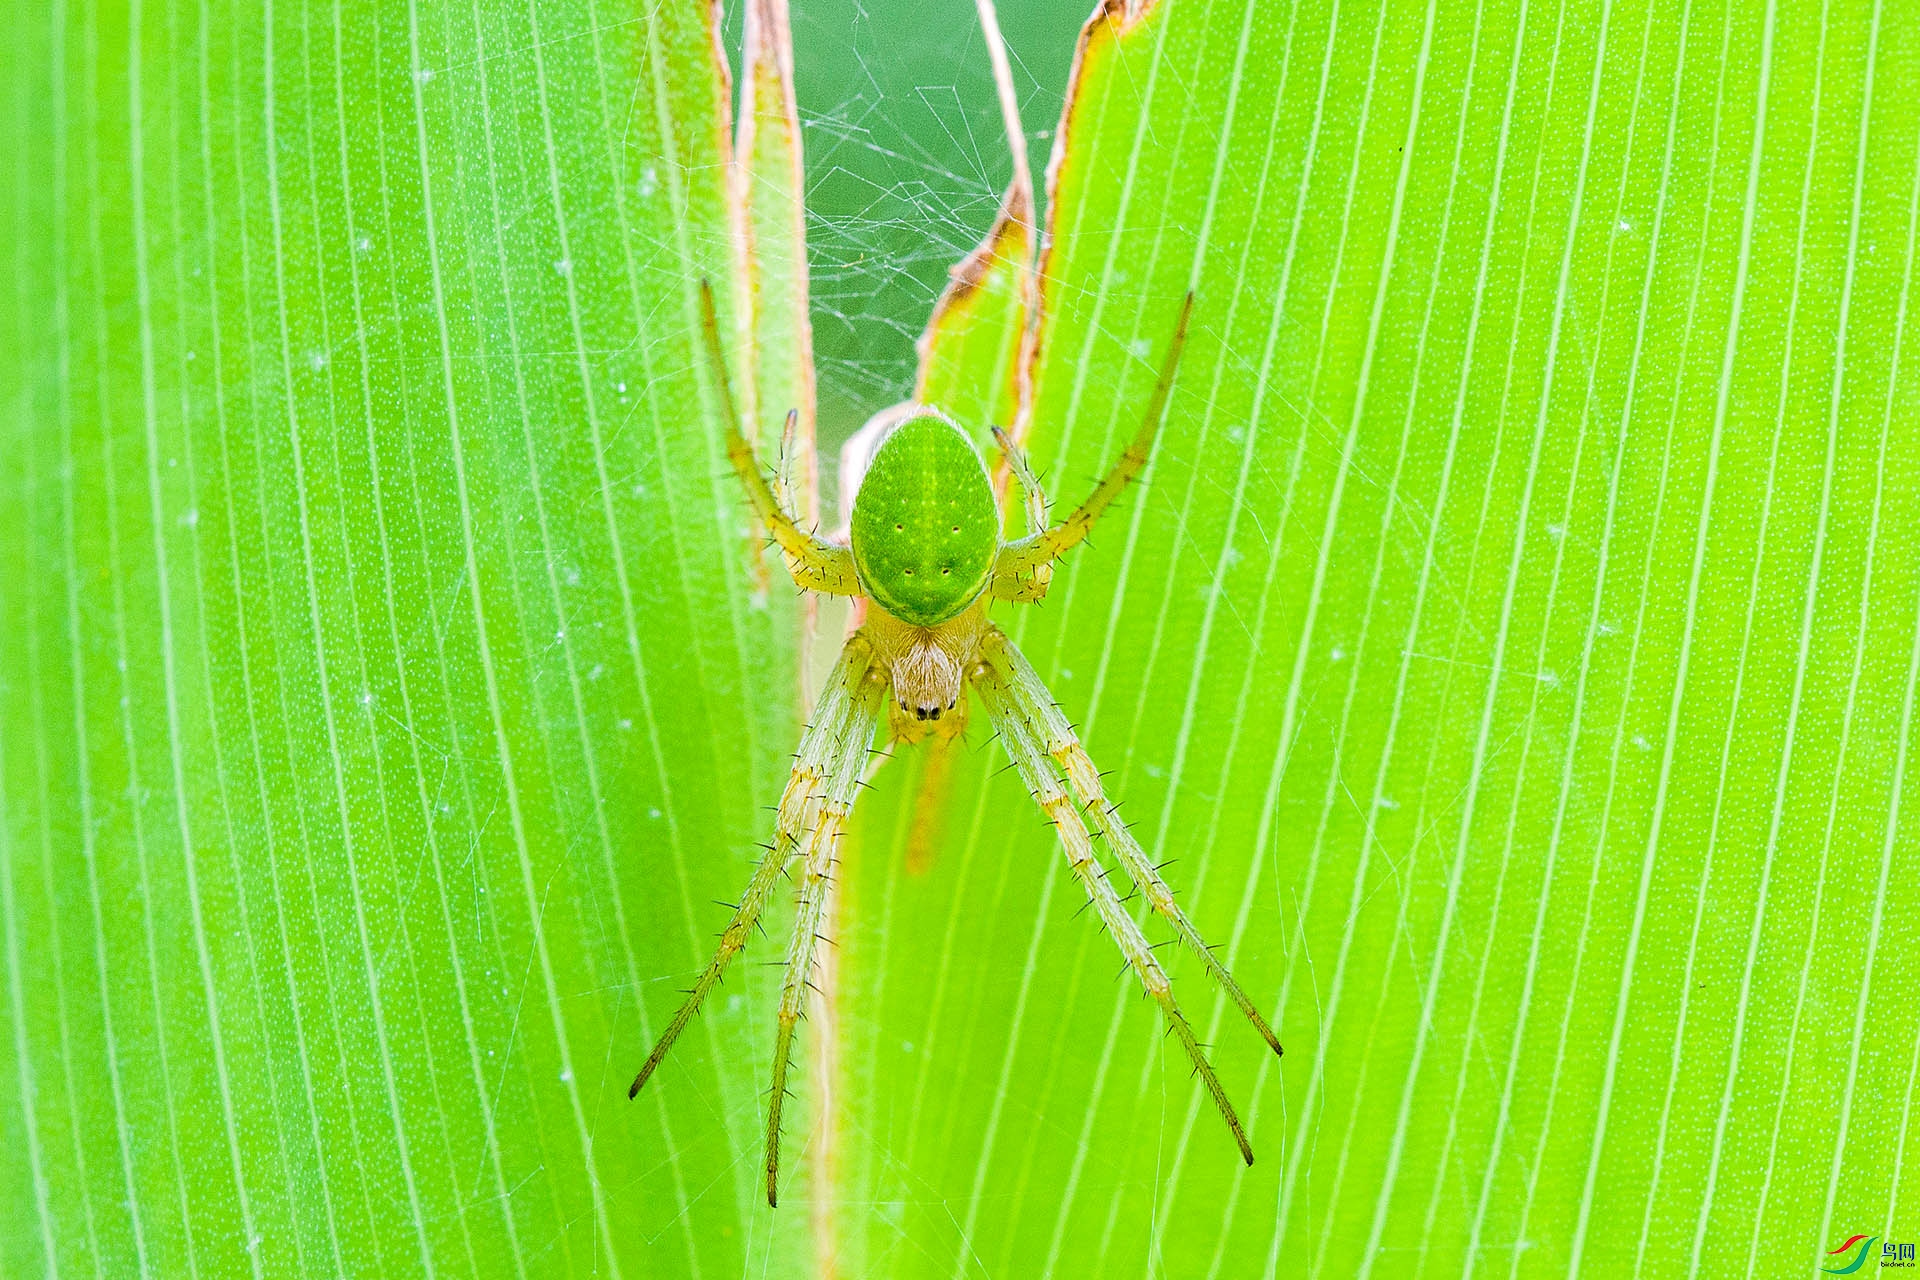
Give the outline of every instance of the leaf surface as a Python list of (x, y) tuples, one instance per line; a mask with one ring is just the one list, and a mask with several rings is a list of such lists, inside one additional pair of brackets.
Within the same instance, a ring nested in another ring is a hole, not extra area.
[[(0, 311), (6, 466), (0, 469), (0, 1273), (735, 1276), (1762, 1274), (1805, 1267), (1854, 1234), (1897, 1240), (1914, 1219), (1920, 856), (1911, 791), (1920, 581), (1920, 396), (1911, 368), (1920, 52), (1895, 6), (1479, 3), (1105, 6), (1083, 39), (1047, 206), (1026, 440), (1057, 504), (1079, 501), (1137, 424), (1183, 294), (1198, 298), (1188, 351), (1150, 473), (1062, 568), (1044, 605), (996, 610), (1075, 721), (1137, 835), (1288, 1045), (1278, 1062), (1174, 947), (1160, 951), (1253, 1135), (1249, 1170), (1065, 874), (1058, 848), (982, 725), (944, 763), (907, 751), (877, 771), (844, 853), (829, 1017), (803, 1029), (781, 1210), (765, 1210), (758, 1175), (782, 912), (634, 1104), (625, 1085), (745, 880), (799, 730), (801, 609), (757, 567), (699, 355), (696, 283), (715, 280), (764, 448), (787, 400), (810, 409), (785, 61), (757, 45), (742, 170), (730, 172), (728, 85), (702, 5), (617, 13), (588, 2), (503, 9), (72, 5), (23, 22), (3, 52), (15, 299)], [(981, 429), (1012, 406), (1024, 243), (935, 326), (921, 388)]]
[(1247, 1168), (1066, 872), (1056, 843), (982, 727), (930, 806), (917, 761), (896, 762), (875, 784), (850, 857), (840, 967), (854, 1081), (839, 1112), (853, 1202), (878, 1205), (843, 1270), (901, 1275), (1743, 1275), (1803, 1266), (1849, 1236), (1912, 1221), (1918, 838), (1910, 783), (1920, 546), (1910, 308), (1920, 114), (1906, 93), (1920, 50), (1875, 6), (1224, 5), (1167, 0), (1140, 17), (1109, 4), (1086, 31), (1055, 159), (1029, 444), (1058, 504), (1077, 503), (1135, 428), (1184, 290), (1197, 294), (1192, 336), (1149, 478), (1067, 563), (1043, 606), (998, 611), (1082, 733), (1142, 843), (1282, 1035), (1277, 1062), (1187, 957), (1161, 951), (1250, 1128), (1259, 1162)]
[(14, 299), (5, 310), (6, 463), (0, 483), (0, 879), (7, 1035), (0, 1038), (0, 1271), (8, 1275), (718, 1275), (787, 1267), (789, 1245), (742, 1215), (755, 1181), (726, 1125), (758, 1130), (759, 1072), (712, 1047), (764, 1041), (757, 971), (721, 995), (659, 1087), (631, 1105), (624, 1095), (672, 987), (706, 958), (712, 900), (735, 893), (798, 727), (797, 616), (791, 592), (755, 593), (745, 510), (726, 468), (698, 343), (697, 281), (731, 292), (741, 245), (728, 203), (728, 80), (703, 6), (617, 12), (593, 2), (535, 6), (70, 5), (20, 20), (5, 49)]

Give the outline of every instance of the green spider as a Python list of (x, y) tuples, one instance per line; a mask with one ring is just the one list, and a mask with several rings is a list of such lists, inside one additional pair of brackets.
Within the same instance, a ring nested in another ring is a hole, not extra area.
[(1073, 873), (1189, 1057), (1249, 1165), (1254, 1159), (1243, 1126), (1184, 1014), (1154, 951), (1096, 859), (1087, 820), (1106, 841), (1124, 870), (1276, 1052), (1282, 1049), (1272, 1029), (1199, 934), (1102, 790), (1099, 772), (1033, 667), (986, 613), (988, 600), (1036, 601), (1047, 593), (1053, 562), (1084, 539), (1097, 518), (1146, 465), (1184, 345), (1193, 296), (1186, 297), (1145, 416), (1132, 442), (1083, 504), (1061, 524), (1047, 524), (1045, 496), (1021, 451), (998, 426), (993, 433), (1024, 493), (1028, 534), (1004, 543), (995, 494), (979, 450), (949, 417), (932, 407), (912, 406), (877, 448), (855, 498), (847, 546), (805, 532), (775, 494), (742, 432), (730, 392), (711, 290), (701, 283), (705, 345), (723, 410), (729, 458), (798, 585), (808, 591), (867, 598), (865, 622), (846, 642), (802, 739), (777, 811), (775, 838), (758, 865), (709, 962), (643, 1064), (628, 1093), (635, 1097), (747, 940), (783, 873), (797, 857), (803, 871), (779, 1008), (765, 1151), (767, 1203), (777, 1205), (780, 1126), (793, 1038), (811, 972), (835, 855), (884, 709), (893, 738), (909, 743), (962, 732), (971, 684), (1036, 802), (1058, 831)]

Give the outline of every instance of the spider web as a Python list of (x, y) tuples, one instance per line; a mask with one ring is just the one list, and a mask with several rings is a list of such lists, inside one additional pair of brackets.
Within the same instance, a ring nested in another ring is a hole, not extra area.
[[(910, 394), (916, 370), (915, 344), (954, 264), (975, 247), (990, 227), (1012, 170), (985, 45), (971, 0), (909, 6), (872, 6), (844, 0), (797, 4), (792, 17), (797, 94), (804, 132), (808, 242), (821, 453), (826, 458), (873, 412)], [(1059, 117), (1075, 34), (1086, 15), (1086, 0), (1042, 0), (1001, 14), (1031, 153), (1043, 162)]]

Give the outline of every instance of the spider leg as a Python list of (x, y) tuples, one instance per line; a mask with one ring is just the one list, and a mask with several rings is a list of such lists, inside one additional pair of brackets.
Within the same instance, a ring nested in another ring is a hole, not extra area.
[(876, 704), (881, 694), (877, 683), (867, 678), (874, 658), (866, 638), (856, 635), (847, 642), (835, 670), (819, 697), (813, 722), (803, 736), (779, 806), (774, 840), (758, 863), (738, 906), (722, 933), (716, 951), (655, 1044), (629, 1089), (630, 1099), (642, 1088), (747, 940), (781, 876), (803, 841), (811, 838), (836, 806), (844, 817), (871, 743)]
[(790, 941), (780, 1004), (765, 1147), (766, 1192), (770, 1208), (777, 1205), (780, 1131), (793, 1038), (814, 967), (814, 950), (823, 922), (839, 840), (853, 807), (879, 719), (885, 687), (882, 682), (862, 677), (853, 690), (852, 712), (837, 746), (839, 754), (834, 771), (825, 779), (813, 825), (807, 832), (798, 910)]
[(1192, 1027), (1174, 999), (1169, 979), (1147, 940), (1107, 879), (1094, 854), (1091, 837), (1073, 800), (1061, 782), (1026, 710), (1025, 700), (991, 662), (975, 673), (975, 684), (1030, 793), (1058, 830), (1070, 867), (1148, 993), (1159, 1005), (1172, 1033), (1178, 1039), (1231, 1132), (1246, 1164), (1253, 1164), (1253, 1154), (1241, 1122)]
[(1153, 909), (1166, 920), (1277, 1055), (1284, 1052), (1273, 1030), (1178, 904), (1170, 887), (1165, 883), (1104, 792), (1095, 765), (1032, 666), (1004, 633), (995, 629), (983, 641), (983, 659), (1002, 677), (1045, 751), (1066, 777), (1075, 795), (1115, 853), (1130, 879), (1143, 891)]
[(1142, 422), (1131, 442), (1086, 500), (1062, 522), (1003, 545), (996, 559), (989, 590), (996, 599), (1033, 600), (1045, 595), (1050, 576), (1041, 571), (1084, 539), (1097, 519), (1126, 486), (1143, 472), (1150, 455), (1185, 343), (1194, 295), (1186, 294), (1171, 341)]
[[(700, 289), (704, 341), (721, 405), (729, 461), (744, 485), (755, 512), (784, 553), (790, 573), (801, 588), (829, 594), (852, 595), (860, 594), (850, 549), (822, 540), (802, 529), (770, 485), (751, 443), (745, 438), (730, 387), (711, 287), (702, 279)], [(789, 414), (789, 431), (795, 415)]]
[(809, 833), (797, 915), (790, 941), (779, 1009), (765, 1145), (765, 1184), (769, 1206), (777, 1206), (780, 1132), (794, 1035), (813, 968), (813, 951), (823, 920), (836, 849), (845, 819), (842, 813), (822, 811), (819, 824)]

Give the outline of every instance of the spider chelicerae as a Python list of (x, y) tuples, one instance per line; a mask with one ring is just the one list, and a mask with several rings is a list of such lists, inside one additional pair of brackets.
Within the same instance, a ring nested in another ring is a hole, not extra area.
[(1243, 1126), (1174, 995), (1166, 972), (1095, 856), (1092, 833), (1101, 835), (1129, 878), (1278, 1054), (1282, 1048), (1268, 1023), (1199, 934), (1102, 789), (1099, 772), (1034, 668), (986, 612), (990, 600), (1031, 601), (1045, 597), (1054, 561), (1081, 542), (1105, 508), (1146, 466), (1183, 350), (1193, 298), (1186, 296), (1141, 425), (1125, 451), (1084, 502), (1059, 524), (1048, 523), (1044, 493), (1022, 452), (999, 426), (992, 431), (1025, 498), (1026, 536), (1002, 542), (999, 507), (982, 456), (958, 426), (935, 407), (910, 406), (878, 445), (855, 497), (846, 546), (806, 532), (777, 497), (741, 429), (729, 387), (711, 288), (701, 283), (704, 340), (723, 414), (729, 459), (797, 584), (805, 590), (867, 599), (865, 621), (848, 639), (819, 697), (779, 803), (774, 835), (707, 964), (643, 1064), (628, 1093), (636, 1096), (746, 942), (784, 873), (799, 862), (798, 908), (782, 981), (765, 1144), (767, 1202), (777, 1204), (780, 1127), (793, 1041), (814, 961), (836, 850), (883, 715), (893, 738), (908, 743), (960, 734), (966, 721), (966, 689), (973, 688), (1035, 801), (1059, 833), (1069, 867), (1190, 1059), (1249, 1165), (1254, 1159)]

